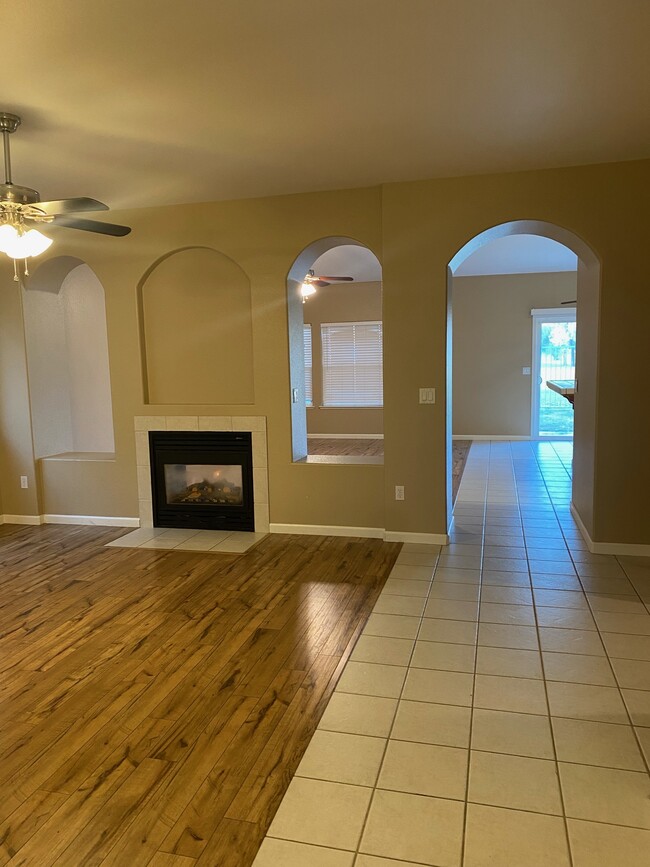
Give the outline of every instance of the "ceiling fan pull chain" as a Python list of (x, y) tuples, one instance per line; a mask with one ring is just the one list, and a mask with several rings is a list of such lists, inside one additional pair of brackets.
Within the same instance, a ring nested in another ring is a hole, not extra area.
[(27, 259), (24, 259), (24, 276), (29, 276), (28, 263)]
[(17, 259), (13, 259), (14, 267), (14, 282), (19, 282), (20, 278), (19, 277), (18, 270)]

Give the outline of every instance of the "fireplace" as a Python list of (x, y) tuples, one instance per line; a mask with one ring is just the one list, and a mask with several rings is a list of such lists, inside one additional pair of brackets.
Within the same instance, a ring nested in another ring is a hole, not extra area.
[(153, 526), (218, 530), (251, 531), (255, 530), (253, 491), (252, 440), (250, 432), (223, 431), (159, 431), (151, 430), (149, 437), (153, 516)]

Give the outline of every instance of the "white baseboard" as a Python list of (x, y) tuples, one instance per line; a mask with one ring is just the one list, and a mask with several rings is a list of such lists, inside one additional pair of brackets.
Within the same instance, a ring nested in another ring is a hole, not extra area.
[(444, 545), (448, 544), (448, 536), (444, 534), (421, 533), (401, 531), (387, 531), (382, 528), (364, 527), (353, 527), (329, 525), (311, 525), (270, 523), (270, 533), (280, 533), (304, 535), (317, 535), (349, 537), (374, 538), (394, 542), (407, 542), (414, 543)]
[(47, 514), (42, 516), (43, 523), (54, 524), (84, 525), (126, 527), (140, 527), (140, 518), (130, 517), (97, 516), (79, 515), (67, 515)]
[[(366, 527), (355, 527), (331, 525), (314, 525), (270, 523), (269, 532), (302, 535), (319, 535), (345, 537), (376, 538), (384, 541), (426, 544), (447, 545), (449, 541), (447, 534), (424, 533), (401, 531), (387, 531), (382, 528)], [(140, 527), (140, 519), (132, 517), (124, 517), (46, 514), (41, 516), (17, 515), (8, 515), (0, 516), (0, 523), (30, 525), (51, 524), (107, 526), (124, 527)]]
[(451, 436), (453, 440), (468, 440), (491, 441), (530, 441), (534, 438), (530, 436), (498, 435), (455, 435), (457, 434)]
[(384, 439), (384, 434), (370, 434), (366, 433), (362, 434), (357, 433), (353, 434), (339, 434), (330, 433), (324, 434), (312, 433), (307, 435), (307, 439)]
[(383, 539), (385, 532), (383, 528), (360, 527), (355, 527), (328, 525), (311, 525), (270, 523), (270, 533), (280, 533), (304, 535), (316, 535), (373, 538)]
[(400, 531), (385, 531), (384, 536), (385, 541), (423, 544), (446, 545), (450, 542), (447, 534), (424, 533)]
[(87, 525), (102, 526), (131, 527), (140, 527), (140, 522), (138, 518), (130, 517), (95, 516), (79, 515), (58, 515), (54, 514), (36, 515), (16, 515), (6, 514), (0, 516), (0, 524), (36, 525), (49, 524)]
[(570, 509), (571, 513), (574, 518), (590, 552), (594, 554), (603, 554), (627, 556), (641, 556), (650, 557), (650, 545), (644, 544), (607, 542), (597, 542), (592, 540), (578, 512), (573, 503), (570, 503)]

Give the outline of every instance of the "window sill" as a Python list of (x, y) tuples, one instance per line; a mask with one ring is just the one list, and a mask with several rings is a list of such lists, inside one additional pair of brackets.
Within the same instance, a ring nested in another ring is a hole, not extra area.
[(306, 457), (293, 462), (299, 464), (317, 464), (321, 465), (325, 464), (334, 465), (366, 465), (383, 466), (384, 462), (383, 456), (362, 456), (340, 455), (307, 455)]

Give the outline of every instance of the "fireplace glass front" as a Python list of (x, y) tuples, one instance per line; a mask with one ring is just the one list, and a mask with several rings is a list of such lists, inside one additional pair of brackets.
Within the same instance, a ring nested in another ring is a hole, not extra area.
[(246, 432), (195, 432), (189, 431), (169, 432), (151, 431), (150, 440), (154, 526), (206, 529), (254, 530), (251, 433)]
[(166, 503), (171, 504), (184, 504), (191, 505), (216, 504), (243, 505), (242, 467), (234, 465), (164, 464), (164, 468)]

